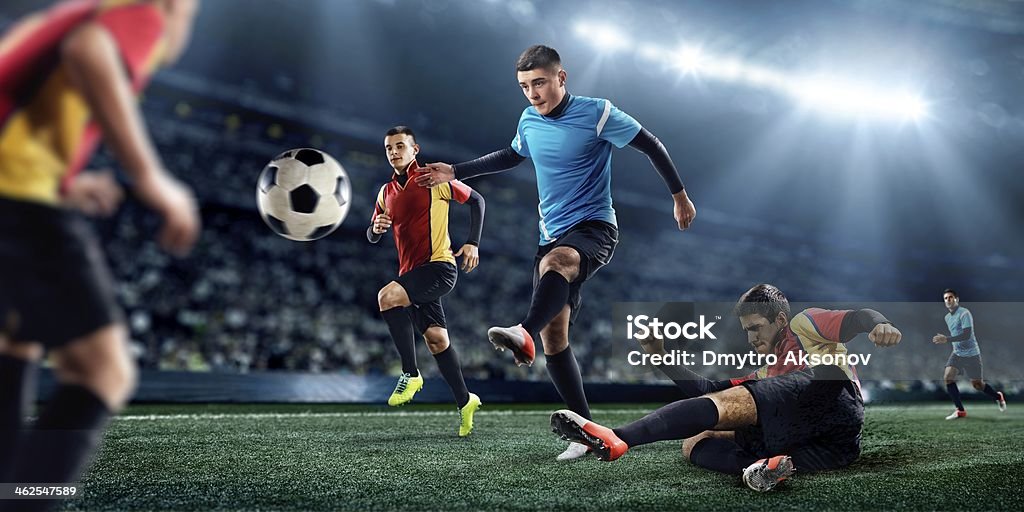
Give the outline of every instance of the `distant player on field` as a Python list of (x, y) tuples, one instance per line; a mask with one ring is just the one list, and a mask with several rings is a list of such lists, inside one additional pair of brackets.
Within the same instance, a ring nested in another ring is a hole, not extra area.
[[(414, 329), (423, 336), (453, 394), (461, 415), (460, 436), (468, 436), (473, 428), (473, 415), (481, 404), (479, 397), (467, 390), (456, 351), (450, 344), (441, 298), (451, 292), (457, 281), (456, 257), (463, 256), (462, 270), (470, 273), (479, 263), (478, 248), (482, 232), (485, 204), (482, 195), (457, 180), (429, 190), (409, 182), (413, 178), (427, 173), (418, 166), (416, 159), (419, 149), (412, 130), (405, 126), (396, 126), (387, 131), (384, 141), (386, 155), (393, 170), (391, 180), (380, 188), (367, 236), (370, 242), (377, 243), (388, 229), (393, 227), (400, 268), (398, 278), (384, 286), (378, 293), (379, 307), (401, 358), (403, 372), (387, 404), (393, 406), (402, 405), (410, 401), (424, 385), (416, 363)], [(448, 230), (449, 206), (451, 200), (471, 206), (471, 223), (469, 239), (453, 256)]]
[(807, 309), (791, 318), (788, 300), (777, 287), (761, 283), (743, 294), (734, 309), (751, 345), (760, 354), (778, 356), (777, 362), (738, 379), (710, 381), (684, 368), (671, 367), (686, 375), (670, 375), (687, 397), (620, 428), (608, 429), (567, 410), (557, 411), (551, 417), (552, 430), (564, 438), (587, 444), (603, 461), (616, 460), (630, 448), (663, 440), (684, 439), (683, 455), (695, 465), (724, 473), (740, 475), (750, 488), (766, 492), (797, 470), (816, 471), (846, 467), (859, 456), (864, 411), (859, 381), (854, 366), (787, 364), (786, 354), (847, 354), (845, 344), (860, 333), (868, 333), (869, 340), (881, 347), (896, 345), (903, 335), (878, 312), (870, 309), (844, 310)]
[[(674, 199), (674, 216), (680, 230), (688, 228), (696, 213), (667, 150), (655, 136), (606, 99), (570, 95), (566, 89), (567, 76), (556, 50), (539, 44), (526, 49), (515, 63), (519, 85), (531, 105), (523, 111), (511, 146), (468, 162), (452, 165), (437, 163), (428, 165), (429, 173), (417, 177), (417, 184), (434, 187), (458, 178), (464, 179), (510, 169), (531, 157), (535, 166), (540, 203), (540, 243), (534, 265), (534, 293), (523, 323), (512, 327), (492, 327), (487, 335), (496, 348), (511, 349), (517, 363), (531, 365), (535, 356), (535, 340), (540, 336), (546, 358), (546, 370), (559, 393), (569, 408), (587, 418), (591, 417), (580, 371), (568, 340), (569, 327), (580, 311), (582, 285), (611, 260), (619, 238), (611, 193), (611, 148), (629, 145), (647, 155), (667, 185)], [(585, 446), (574, 444), (558, 457), (558, 461), (578, 458), (588, 453)]]
[[(65, 2), (21, 20), (0, 38), (0, 482), (31, 483), (75, 482), (94, 451), (110, 416), (120, 410), (134, 391), (136, 370), (128, 348), (126, 325), (115, 298), (114, 283), (98, 241), (89, 224), (73, 208), (94, 214), (110, 214), (120, 201), (120, 188), (108, 177), (77, 174), (89, 160), (102, 136), (131, 176), (136, 197), (164, 219), (158, 242), (171, 253), (185, 255), (197, 239), (200, 221), (192, 193), (167, 173), (149, 138), (135, 99), (156, 69), (176, 61), (187, 43), (198, 2), (192, 0), (112, 1), (81, 0)], [(33, 401), (35, 365), (49, 351), (58, 385), (32, 425), (23, 424)], [(0, 502), (0, 509), (32, 510), (56, 505), (48, 501)]]
[(967, 308), (960, 306), (957, 292), (951, 288), (943, 291), (944, 303), (949, 312), (944, 317), (951, 336), (936, 334), (931, 341), (936, 344), (952, 342), (953, 350), (946, 364), (943, 377), (949, 394), (956, 408), (945, 420), (953, 420), (967, 417), (967, 413), (962, 403), (956, 380), (958, 375), (963, 373), (970, 379), (974, 389), (980, 391), (993, 398), (1001, 411), (1005, 411), (1006, 403), (1003, 393), (996, 391), (983, 380), (983, 369), (980, 350), (974, 329), (973, 316)]

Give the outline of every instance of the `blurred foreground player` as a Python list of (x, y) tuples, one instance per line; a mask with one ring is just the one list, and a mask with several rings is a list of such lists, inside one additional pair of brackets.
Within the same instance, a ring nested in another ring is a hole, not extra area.
[[(444, 378), (450, 387), (461, 415), (460, 436), (467, 436), (472, 432), (474, 412), (481, 406), (480, 398), (467, 390), (457, 354), (449, 339), (441, 298), (451, 292), (457, 281), (456, 257), (463, 256), (462, 269), (469, 273), (479, 264), (478, 248), (482, 232), (485, 204), (481, 195), (457, 180), (432, 189), (417, 186), (409, 180), (423, 173), (416, 161), (419, 148), (412, 130), (405, 126), (395, 126), (386, 133), (384, 143), (387, 158), (393, 169), (391, 180), (380, 188), (375, 205), (372, 223), (367, 232), (369, 241), (376, 244), (388, 229), (393, 227), (400, 268), (398, 278), (384, 286), (378, 293), (379, 307), (401, 358), (403, 372), (387, 404), (393, 406), (404, 405), (423, 387), (423, 378), (417, 367), (414, 330), (422, 335)], [(448, 229), (450, 200), (471, 205), (471, 223), (469, 240), (453, 255)]]
[[(606, 99), (573, 96), (566, 91), (567, 74), (555, 49), (537, 44), (525, 50), (516, 62), (517, 80), (530, 105), (523, 112), (510, 146), (479, 158), (452, 166), (441, 162), (428, 165), (430, 172), (416, 178), (422, 186), (437, 186), (456, 178), (465, 179), (510, 169), (531, 157), (536, 171), (540, 205), (540, 242), (534, 265), (534, 289), (531, 304), (521, 325), (490, 328), (487, 335), (496, 348), (511, 350), (517, 364), (532, 365), (535, 355), (534, 339), (541, 337), (549, 376), (568, 407), (585, 418), (591, 417), (579, 367), (569, 343), (569, 328), (581, 310), (581, 286), (611, 260), (618, 241), (618, 232), (611, 194), (611, 148), (629, 146), (646, 154), (668, 187), (674, 202), (674, 217), (680, 231), (688, 228), (696, 213), (667, 150), (654, 135)], [(587, 454), (586, 446), (571, 444), (557, 459), (572, 460)]]
[(953, 349), (945, 367), (943, 376), (949, 395), (955, 406), (955, 410), (944, 419), (949, 421), (968, 417), (962, 402), (956, 380), (959, 374), (964, 374), (969, 378), (974, 389), (982, 392), (994, 399), (1000, 411), (1005, 411), (1006, 403), (1003, 393), (994, 390), (983, 378), (983, 369), (980, 350), (974, 330), (973, 316), (967, 308), (960, 306), (958, 293), (952, 289), (945, 289), (943, 295), (944, 303), (949, 312), (944, 317), (951, 336), (936, 334), (931, 341), (936, 344), (952, 343)]
[[(102, 135), (132, 178), (135, 196), (164, 219), (158, 241), (176, 256), (188, 253), (199, 233), (199, 217), (191, 191), (168, 175), (150, 142), (135, 99), (157, 67), (172, 63), (186, 46), (197, 5), (196, 0), (170, 0), (105, 2), (84, 0), (63, 3), (18, 22), (0, 40), (0, 384), (0, 483), (59, 483), (76, 481), (97, 445), (109, 417), (122, 408), (133, 392), (137, 372), (128, 352), (126, 328), (115, 299), (114, 284), (100, 247), (88, 223), (71, 206), (92, 213), (110, 213), (121, 199), (115, 183), (107, 177), (76, 174), (87, 163)], [(33, 400), (35, 367), (46, 351), (50, 353), (58, 386), (32, 426), (23, 424)], [(51, 501), (0, 501), (0, 508), (21, 510), (51, 507)]]
[(734, 309), (751, 345), (761, 355), (775, 354), (778, 361), (746, 376), (730, 380), (710, 381), (680, 366), (666, 369), (687, 398), (661, 408), (637, 421), (615, 429), (606, 428), (566, 410), (555, 412), (550, 419), (553, 431), (563, 437), (587, 444), (604, 461), (615, 460), (632, 447), (664, 440), (684, 439), (683, 455), (694, 464), (710, 470), (740, 475), (750, 488), (766, 492), (797, 470), (816, 471), (846, 467), (859, 456), (864, 413), (859, 381), (854, 366), (809, 365), (801, 360), (787, 361), (786, 355), (814, 356), (847, 354), (846, 343), (862, 332), (878, 347), (897, 345), (903, 335), (878, 312), (870, 309), (844, 310), (806, 309), (790, 319), (790, 306), (784, 294), (772, 285), (760, 284), (745, 292)]

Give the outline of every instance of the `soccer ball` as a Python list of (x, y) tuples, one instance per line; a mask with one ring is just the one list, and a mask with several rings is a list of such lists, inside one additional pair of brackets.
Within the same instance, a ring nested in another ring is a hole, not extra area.
[(287, 151), (275, 157), (260, 173), (256, 194), (259, 212), (266, 223), (274, 232), (288, 239), (299, 241), (311, 241), (327, 236), (339, 226), (349, 211), (351, 200), (351, 183), (344, 168), (331, 156), (316, 149), (303, 148)]

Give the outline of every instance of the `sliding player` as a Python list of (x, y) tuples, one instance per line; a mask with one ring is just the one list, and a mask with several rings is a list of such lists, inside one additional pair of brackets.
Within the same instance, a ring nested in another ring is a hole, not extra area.
[(859, 382), (853, 366), (809, 366), (787, 362), (786, 354), (831, 355), (847, 354), (845, 344), (859, 333), (868, 333), (869, 340), (883, 348), (900, 342), (902, 334), (879, 313), (871, 309), (849, 310), (806, 309), (790, 319), (790, 306), (784, 294), (773, 285), (760, 284), (747, 291), (734, 308), (751, 345), (760, 354), (775, 354), (778, 362), (738, 379), (712, 381), (692, 373), (674, 380), (688, 398), (668, 405), (634, 422), (615, 429), (605, 428), (570, 411), (557, 411), (550, 417), (553, 431), (565, 438), (588, 445), (601, 460), (612, 461), (622, 456), (629, 448), (662, 440), (685, 439), (683, 453), (692, 463), (707, 469), (743, 476), (744, 482), (753, 489), (766, 492), (797, 470), (815, 471), (845, 467), (859, 456), (864, 411)]

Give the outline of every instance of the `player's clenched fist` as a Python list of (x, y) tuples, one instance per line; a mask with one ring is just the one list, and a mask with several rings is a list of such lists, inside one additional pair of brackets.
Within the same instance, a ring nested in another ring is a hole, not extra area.
[(392, 226), (392, 221), (389, 210), (385, 209), (384, 213), (377, 215), (374, 220), (373, 225), (373, 234), (382, 234), (388, 230)]
[(873, 342), (876, 346), (883, 347), (893, 346), (899, 343), (903, 337), (901, 333), (894, 325), (884, 323), (876, 325), (868, 335), (869, 340)]

